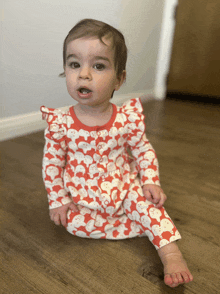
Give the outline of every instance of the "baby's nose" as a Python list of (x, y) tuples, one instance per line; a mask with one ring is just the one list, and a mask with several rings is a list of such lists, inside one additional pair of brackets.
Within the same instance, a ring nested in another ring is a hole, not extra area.
[(89, 68), (87, 67), (82, 67), (79, 75), (79, 78), (84, 79), (91, 79), (91, 73)]

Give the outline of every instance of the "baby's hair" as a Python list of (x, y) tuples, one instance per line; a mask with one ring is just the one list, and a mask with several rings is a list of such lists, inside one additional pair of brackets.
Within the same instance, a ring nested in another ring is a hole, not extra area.
[[(69, 32), (64, 41), (63, 48), (63, 65), (65, 68), (66, 62), (66, 52), (68, 43), (74, 40), (84, 37), (98, 37), (101, 42), (106, 45), (103, 40), (104, 37), (108, 39), (112, 39), (112, 47), (114, 51), (114, 63), (117, 74), (119, 77), (126, 68), (127, 54), (127, 49), (124, 37), (122, 33), (110, 25), (98, 20), (90, 19), (83, 19), (74, 26)], [(65, 78), (65, 72), (59, 75)]]

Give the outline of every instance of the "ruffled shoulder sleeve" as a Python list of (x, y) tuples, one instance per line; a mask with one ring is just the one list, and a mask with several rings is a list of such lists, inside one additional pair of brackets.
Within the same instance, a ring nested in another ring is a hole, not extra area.
[(129, 114), (134, 114), (138, 113), (141, 114), (143, 113), (143, 109), (142, 104), (140, 98), (134, 98), (130, 100), (125, 102), (124, 104), (123, 102), (122, 108), (122, 112)]
[(134, 98), (130, 100), (125, 102), (122, 106), (121, 108), (121, 112), (126, 115), (128, 123), (129, 122), (135, 123), (138, 125), (140, 121), (144, 121), (143, 108), (140, 98)]
[(141, 141), (143, 136), (145, 132), (145, 125), (144, 120), (143, 109), (140, 98), (134, 98), (124, 103), (121, 108), (122, 113), (125, 115), (126, 119), (125, 123), (127, 127), (128, 134), (127, 141), (129, 145), (134, 147), (135, 146)]
[(43, 105), (40, 109), (42, 113), (42, 119), (47, 121), (48, 125), (48, 128), (47, 128), (50, 134), (50, 135), (55, 141), (60, 142), (65, 140), (66, 132), (66, 126), (65, 128), (67, 118), (66, 117), (66, 113), (62, 111), (59, 109), (48, 108), (44, 106)]

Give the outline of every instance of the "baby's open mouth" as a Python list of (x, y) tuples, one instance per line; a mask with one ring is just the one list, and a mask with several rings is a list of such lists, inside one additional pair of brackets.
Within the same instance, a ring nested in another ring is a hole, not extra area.
[(81, 87), (83, 88), (79, 88), (78, 91), (83, 94), (87, 94), (93, 91), (89, 90), (91, 89), (85, 88)]

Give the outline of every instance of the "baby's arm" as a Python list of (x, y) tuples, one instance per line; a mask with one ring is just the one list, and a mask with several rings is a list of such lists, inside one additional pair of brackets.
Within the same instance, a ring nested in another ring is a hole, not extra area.
[[(140, 176), (141, 183), (144, 195), (148, 201), (151, 201), (158, 208), (162, 207), (167, 198), (160, 186), (159, 175), (159, 166), (157, 158), (155, 151), (150, 143), (147, 138), (145, 133), (140, 131), (140, 132), (136, 134), (135, 139), (133, 139), (132, 132), (131, 133), (129, 142), (131, 151), (135, 159)], [(141, 136), (138, 141), (138, 135)], [(136, 144), (132, 143), (136, 140)], [(143, 120), (142, 122), (143, 126), (144, 124)], [(142, 130), (146, 129), (142, 127)]]
[(131, 146), (131, 152), (135, 159), (140, 175), (141, 185), (142, 185), (143, 193), (147, 200), (155, 204), (156, 208), (162, 207), (167, 198), (160, 186), (159, 175), (159, 166), (156, 154), (152, 146), (147, 139), (144, 133), (140, 140), (135, 146)]
[[(159, 166), (157, 158), (155, 151), (150, 143), (147, 138), (145, 132), (145, 125), (143, 112), (143, 108), (140, 101), (133, 99), (130, 104), (127, 111), (128, 119), (127, 121), (128, 125), (128, 134), (127, 141), (134, 159), (140, 176), (140, 180), (144, 195), (148, 200), (154, 203), (157, 208), (159, 208), (163, 205), (167, 198), (160, 186), (159, 175)], [(132, 107), (134, 108), (134, 112), (131, 111)]]
[(148, 201), (150, 201), (156, 204), (156, 208), (161, 208), (166, 200), (167, 198), (162, 189), (160, 186), (152, 184), (147, 184), (143, 186), (143, 191), (144, 195)]
[(42, 171), (44, 184), (47, 191), (49, 204), (49, 208), (52, 209), (60, 207), (72, 202), (72, 200), (68, 193), (65, 189), (64, 182), (64, 173), (66, 161), (66, 147), (62, 148), (61, 143), (54, 140), (48, 128), (45, 131), (45, 141), (43, 161), (43, 167)]
[(73, 211), (77, 212), (78, 210), (77, 206), (72, 202), (70, 202), (60, 207), (52, 209), (50, 209), (50, 217), (53, 222), (57, 225), (58, 225), (62, 224), (65, 228), (67, 224), (67, 213), (69, 209), (73, 210)]

